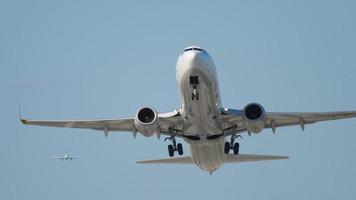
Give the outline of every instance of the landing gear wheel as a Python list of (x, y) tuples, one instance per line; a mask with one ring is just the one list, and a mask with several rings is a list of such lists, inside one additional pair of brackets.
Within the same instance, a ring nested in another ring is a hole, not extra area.
[(229, 142), (225, 142), (224, 150), (225, 154), (228, 154), (231, 148), (230, 143)]
[(173, 157), (174, 155), (174, 149), (173, 145), (168, 145), (168, 152), (170, 157)]
[(179, 155), (183, 155), (183, 148), (181, 143), (178, 143), (177, 146), (177, 150)]
[(233, 151), (234, 155), (238, 155), (239, 153), (239, 143), (235, 143), (233, 147)]

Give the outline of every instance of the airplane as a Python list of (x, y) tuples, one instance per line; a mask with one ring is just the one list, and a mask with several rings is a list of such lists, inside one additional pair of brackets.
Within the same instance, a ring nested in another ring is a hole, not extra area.
[(59, 159), (63, 161), (70, 161), (74, 159), (78, 159), (79, 157), (72, 156), (68, 155), (65, 155), (61, 156), (52, 156), (52, 158), (57, 159)]
[[(274, 134), (277, 128), (289, 126), (300, 126), (304, 131), (305, 125), (312, 124), (321, 121), (343, 119), (356, 117), (356, 111), (328, 112), (266, 112), (263, 106), (258, 103), (249, 103), (242, 109), (224, 108), (221, 103), (217, 74), (215, 64), (207, 51), (197, 46), (191, 46), (184, 49), (178, 58), (176, 66), (176, 80), (179, 88), (180, 108), (170, 112), (159, 113), (151, 107), (144, 107), (139, 109), (134, 117), (114, 119), (49, 121), (45, 120), (29, 120), (20, 117), (22, 124), (29, 125), (90, 129), (102, 131), (107, 138), (110, 131), (132, 132), (135, 139), (137, 131), (146, 137), (166, 135), (165, 140), (172, 142), (168, 146), (169, 158), (140, 161), (136, 163), (167, 164), (194, 164), (203, 170), (211, 174), (225, 163), (234, 163), (270, 160), (288, 159), (290, 157), (284, 156), (256, 155), (244, 154), (239, 153), (240, 144), (236, 141), (244, 132), (249, 135), (261, 133), (263, 129), (271, 129)], [(177, 142), (176, 138), (180, 138), (189, 144), (191, 155), (183, 157), (183, 145)], [(175, 152), (180, 156), (174, 157)]]

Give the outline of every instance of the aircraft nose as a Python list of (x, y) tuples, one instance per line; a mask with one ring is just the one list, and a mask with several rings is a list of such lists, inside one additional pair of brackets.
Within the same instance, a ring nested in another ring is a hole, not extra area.
[(203, 60), (203, 56), (204, 56), (202, 52), (200, 51), (188, 51), (190, 52), (185, 52), (184, 55), (187, 59), (188, 60), (190, 60), (191, 64), (195, 65), (200, 64), (201, 64)]

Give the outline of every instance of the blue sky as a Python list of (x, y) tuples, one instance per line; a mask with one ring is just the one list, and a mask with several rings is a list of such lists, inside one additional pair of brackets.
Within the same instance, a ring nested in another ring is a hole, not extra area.
[[(212, 177), (194, 166), (143, 166), (135, 164), (136, 160), (167, 157), (166, 143), (153, 137), (147, 139), (139, 135), (135, 141), (130, 133), (113, 133), (107, 138), (95, 131), (23, 126), (18, 121), (17, 101), (21, 101), (23, 115), (33, 119), (90, 119), (133, 116), (138, 108), (149, 105), (161, 112), (179, 108), (175, 71), (176, 59), (183, 48), (190, 45), (199, 45), (211, 54), (217, 67), (223, 105), (232, 108), (241, 108), (249, 102), (259, 102), (269, 111), (317, 111), (356, 110), (356, 54), (356, 5), (355, 1), (282, 0), (278, 1), (231, 1), (219, 2), (195, 1), (45, 1), (35, 0), (31, 1), (1, 0), (0, 5), (0, 92), (0, 119), (2, 127), (0, 143), (0, 199), (122, 199), (219, 199), (223, 198), (244, 199), (354, 199), (356, 194), (354, 181), (356, 177), (356, 119), (323, 123), (307, 126), (304, 133), (297, 127), (278, 129), (275, 136), (268, 129), (257, 135), (241, 140), (241, 153), (289, 155), (289, 160), (223, 166)], [(49, 156), (67, 153), (82, 157), (68, 164), (53, 159)], [(189, 153), (185, 144), (185, 155)]]

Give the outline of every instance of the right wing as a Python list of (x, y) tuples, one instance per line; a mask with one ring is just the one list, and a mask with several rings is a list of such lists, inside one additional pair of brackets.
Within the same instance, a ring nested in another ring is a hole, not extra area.
[[(356, 111), (339, 111), (335, 112), (277, 112), (266, 112), (266, 116), (264, 120), (264, 128), (271, 128), (274, 133), (278, 127), (295, 126), (301, 126), (303, 130), (305, 125), (310, 124), (316, 123), (322, 121), (336, 120), (343, 119), (352, 118), (356, 117)], [(222, 119), (225, 123), (229, 125), (223, 130), (227, 133), (226, 136), (236, 133), (240, 133), (248, 131), (243, 119), (243, 110), (226, 109), (222, 111)], [(234, 127), (238, 127), (235, 130)]]

